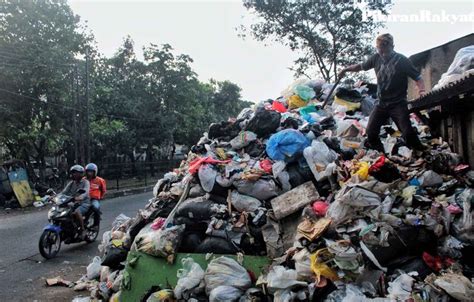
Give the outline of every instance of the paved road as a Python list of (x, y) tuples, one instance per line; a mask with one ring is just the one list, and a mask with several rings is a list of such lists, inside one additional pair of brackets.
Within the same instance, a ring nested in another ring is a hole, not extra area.
[[(47, 211), (37, 211), (8, 216), (3, 214), (0, 218), (0, 301), (71, 301), (71, 297), (79, 295), (68, 288), (58, 287), (45, 287), (45, 279), (57, 276), (61, 276), (70, 281), (76, 281), (84, 274), (87, 266), (93, 257), (98, 253), (97, 247), (102, 237), (102, 233), (110, 228), (115, 217), (121, 213), (131, 217), (135, 216), (137, 210), (143, 207), (152, 196), (152, 192), (117, 198), (103, 201), (102, 207), (103, 215), (101, 223), (101, 232), (97, 241), (91, 244), (82, 243), (69, 245), (62, 245), (61, 250), (56, 258), (46, 261), (41, 257), (38, 251), (38, 241), (43, 228), (47, 223)], [(84, 291), (83, 295), (88, 294)]]

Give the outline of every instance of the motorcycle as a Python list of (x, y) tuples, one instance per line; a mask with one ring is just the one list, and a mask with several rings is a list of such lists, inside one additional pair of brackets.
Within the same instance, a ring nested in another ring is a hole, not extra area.
[[(85, 238), (82, 241), (80, 234), (80, 227), (73, 217), (73, 213), (79, 205), (75, 201), (75, 197), (62, 194), (56, 194), (50, 191), (53, 196), (51, 200), (55, 205), (48, 211), (48, 220), (50, 223), (44, 228), (39, 240), (39, 249), (40, 253), (44, 258), (49, 259), (54, 258), (60, 250), (62, 241), (66, 244), (76, 243), (84, 241), (88, 243), (95, 241), (99, 234), (100, 212), (91, 206), (84, 217)], [(85, 191), (79, 190), (78, 195), (85, 193)]]

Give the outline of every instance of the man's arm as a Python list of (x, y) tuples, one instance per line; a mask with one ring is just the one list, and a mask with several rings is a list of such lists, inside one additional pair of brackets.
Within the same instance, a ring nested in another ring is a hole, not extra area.
[(79, 195), (74, 199), (77, 201), (82, 201), (86, 199), (89, 195), (90, 186), (89, 181), (85, 180), (86, 181), (83, 181), (80, 189), (84, 190), (86, 192), (84, 193)]
[(360, 64), (357, 64), (351, 65), (343, 69), (339, 72), (338, 77), (339, 79), (343, 77), (344, 77), (347, 72), (359, 72), (363, 70), (366, 71), (371, 69), (374, 68), (376, 59), (378, 55), (376, 54), (371, 56), (367, 59), (367, 60)]
[(103, 199), (104, 195), (105, 197), (106, 191), (106, 183), (105, 179), (101, 179), (101, 188), (100, 186), (101, 194), (101, 199)]
[(362, 70), (362, 68), (361, 64), (353, 64), (355, 65), (351, 65), (341, 70), (338, 75), (338, 78), (340, 78), (344, 77), (347, 72), (358, 72)]
[(72, 184), (72, 182), (68, 182), (67, 184), (59, 194), (69, 195), (66, 193), (69, 191)]

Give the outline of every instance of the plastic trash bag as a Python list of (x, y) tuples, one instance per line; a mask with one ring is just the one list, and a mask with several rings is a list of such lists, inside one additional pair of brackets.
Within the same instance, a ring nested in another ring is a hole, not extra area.
[(458, 50), (453, 61), (448, 69), (446, 73), (442, 74), (442, 75), (439, 81), (433, 88), (433, 90), (439, 89), (447, 85), (452, 82), (456, 81), (460, 79), (465, 75), (470, 72), (474, 69), (474, 45), (471, 45)]
[(292, 259), (295, 261), (295, 269), (297, 276), (299, 280), (311, 280), (313, 275), (313, 273), (311, 269), (311, 262), (310, 257), (311, 255), (307, 249), (306, 248), (301, 250), (294, 254)]
[(199, 284), (204, 277), (204, 271), (199, 264), (195, 262), (192, 258), (182, 258), (182, 264), (183, 268), (178, 270), (177, 274), (178, 280), (176, 287), (174, 289), (174, 293), (177, 299), (181, 299), (184, 291), (189, 290), (199, 285)]
[(267, 200), (274, 197), (278, 195), (276, 185), (274, 181), (270, 179), (271, 180), (264, 179), (260, 179), (256, 181), (240, 180), (234, 181), (234, 185), (239, 193), (253, 197), (259, 200)]
[(300, 78), (296, 80), (291, 84), (284, 90), (281, 92), (281, 96), (288, 98), (294, 94), (295, 87), (299, 85), (304, 85), (309, 81), (305, 78)]
[(241, 131), (237, 136), (233, 138), (230, 142), (231, 145), (234, 150), (239, 150), (247, 146), (253, 141), (257, 140), (257, 136), (254, 132), (248, 131)]
[(412, 287), (415, 280), (410, 276), (407, 274), (402, 274), (393, 281), (388, 283), (389, 284), (388, 293), (389, 293), (388, 297), (393, 299), (397, 301), (405, 301), (410, 299), (412, 290)]
[(315, 95), (314, 89), (305, 85), (297, 85), (294, 89), (294, 93), (298, 95), (301, 99), (307, 102), (308, 101), (315, 97), (316, 93)]
[(213, 165), (205, 164), (199, 168), (198, 175), (201, 185), (204, 191), (209, 192), (211, 192), (214, 187), (216, 179), (218, 172), (211, 166)]
[(149, 224), (139, 233), (135, 239), (134, 243), (138, 251), (141, 251), (150, 255), (163, 257), (166, 258), (175, 254), (177, 247), (180, 241), (186, 225), (178, 225), (167, 228), (163, 228), (155, 231), (151, 229), (151, 224)]
[(307, 285), (307, 283), (302, 281), (297, 281), (297, 274), (296, 270), (291, 269), (287, 269), (282, 266), (274, 266), (269, 272), (266, 278), (267, 282), (267, 286), (270, 292), (273, 293), (277, 290), (285, 289), (300, 285), (303, 286)]
[(112, 231), (118, 230), (121, 226), (126, 225), (131, 219), (131, 218), (122, 213), (116, 217), (112, 224)]
[(249, 275), (245, 268), (241, 266), (238, 262), (230, 258), (221, 256), (215, 259), (210, 262), (206, 270), (204, 278), (206, 285), (206, 293), (210, 294), (212, 290), (220, 286), (232, 286), (236, 288), (244, 291), (251, 287), (251, 280)]
[(316, 281), (320, 282), (322, 276), (329, 279), (333, 281), (339, 280), (339, 277), (335, 271), (326, 264), (328, 260), (333, 258), (333, 257), (326, 247), (317, 251), (310, 256), (311, 262), (311, 268), (316, 276)]
[(278, 112), (270, 110), (266, 110), (263, 108), (258, 108), (255, 114), (249, 121), (245, 129), (254, 133), (259, 137), (265, 137), (275, 132), (280, 125), (281, 116)]
[(308, 139), (300, 131), (292, 129), (286, 129), (272, 135), (267, 143), (266, 150), (270, 158), (277, 161), (282, 160), (288, 162), (295, 159), (302, 154), (304, 149), (310, 145)]
[(420, 182), (422, 187), (427, 187), (438, 186), (442, 184), (443, 182), (443, 178), (437, 173), (431, 170), (427, 170), (429, 171), (426, 171), (420, 176), (419, 181)]
[(238, 301), (243, 294), (243, 291), (239, 289), (232, 286), (229, 286), (225, 285), (223, 286), (219, 286), (214, 289), (210, 292), (209, 299), (210, 302), (225, 302)]
[(101, 269), (101, 258), (97, 256), (96, 255), (93, 259), (93, 260), (87, 267), (87, 278), (90, 280), (95, 280), (99, 278), (100, 277)]
[(307, 101), (304, 100), (297, 95), (293, 95), (289, 97), (288, 102), (289, 109), (293, 109), (303, 107), (307, 105)]
[(337, 158), (337, 153), (330, 149), (328, 147), (324, 142), (315, 141), (312, 142), (310, 147), (305, 148), (303, 154), (316, 180), (320, 181), (326, 178), (331, 175), (333, 171), (332, 167), (329, 169), (327, 169), (329, 164), (334, 162)]
[(175, 301), (175, 298), (172, 290), (168, 289), (164, 289), (153, 293), (147, 298), (146, 302), (171, 302)]
[(231, 202), (234, 207), (240, 212), (246, 211), (247, 212), (253, 212), (257, 210), (261, 205), (261, 202), (257, 199), (253, 197), (237, 193), (239, 192), (237, 191), (232, 191), (231, 198)]
[(105, 251), (106, 246), (108, 245), (111, 239), (111, 231), (107, 231), (103, 233), (102, 240), (100, 244), (98, 246), (99, 253), (103, 255)]
[(359, 186), (344, 186), (336, 195), (335, 200), (329, 207), (326, 216), (332, 219), (332, 225), (336, 226), (345, 221), (349, 220), (357, 215), (362, 214), (368, 216), (372, 215), (371, 214), (370, 210), (378, 208), (381, 204), (381, 199), (380, 195), (364, 188)]

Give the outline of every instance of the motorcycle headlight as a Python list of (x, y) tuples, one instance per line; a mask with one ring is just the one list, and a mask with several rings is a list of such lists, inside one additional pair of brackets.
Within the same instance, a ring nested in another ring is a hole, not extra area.
[(48, 220), (51, 220), (54, 215), (55, 211), (55, 210), (54, 206), (48, 213)]
[(59, 216), (65, 216), (68, 212), (68, 210), (65, 210), (61, 212)]

